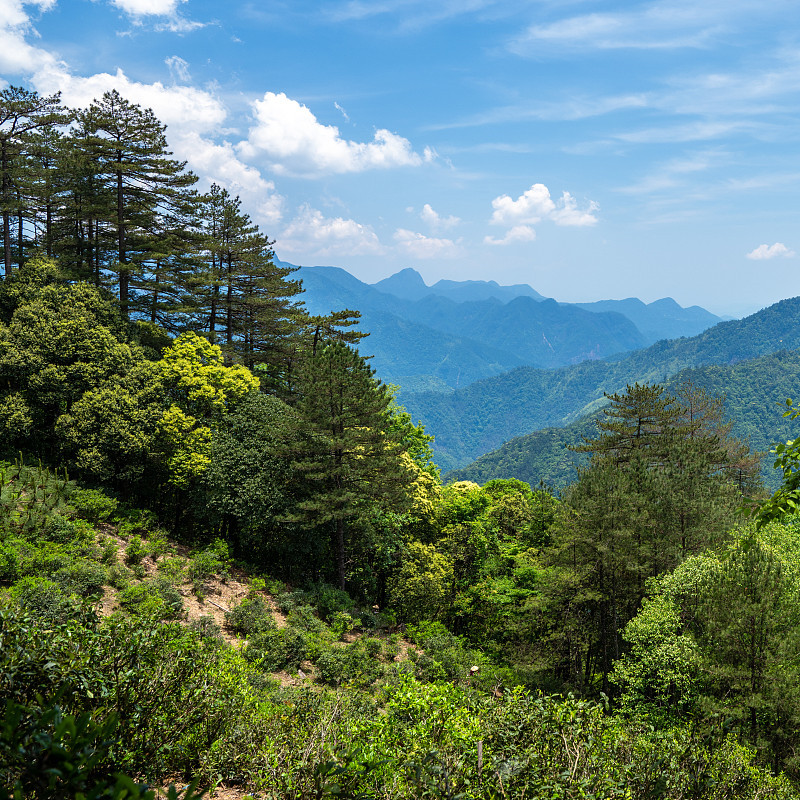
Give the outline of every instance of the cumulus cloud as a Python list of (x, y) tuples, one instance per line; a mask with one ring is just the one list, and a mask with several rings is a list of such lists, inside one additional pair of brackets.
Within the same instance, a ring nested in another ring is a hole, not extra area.
[(324, 217), (319, 210), (304, 206), (296, 217), (278, 234), (276, 247), (282, 253), (286, 251), (299, 254), (307, 258), (325, 258), (333, 256), (366, 255), (380, 255), (385, 251), (377, 236), (372, 229), (351, 219)]
[(432, 205), (425, 203), (419, 217), (429, 225), (432, 230), (436, 230), (447, 229), (455, 227), (461, 222), (460, 217), (452, 216), (443, 217), (434, 210), (431, 206)]
[(484, 239), (484, 243), (495, 246), (505, 246), (519, 242), (526, 242), (533, 241), (536, 237), (536, 233), (534, 229), (527, 225), (518, 225), (513, 227), (501, 238), (492, 237), (487, 235)]
[(431, 160), (435, 155), (427, 152), (422, 156), (415, 152), (408, 140), (385, 129), (376, 130), (372, 142), (356, 142), (342, 138), (337, 126), (321, 124), (309, 108), (281, 93), (266, 92), (263, 99), (255, 101), (252, 105), (255, 121), (247, 140), (239, 145), (240, 153), (246, 158), (264, 158), (275, 173), (308, 176), (329, 173), (361, 172), (370, 169), (409, 166), (419, 166), (425, 160)]
[(586, 210), (578, 210), (577, 203), (570, 193), (565, 191), (557, 202), (552, 199), (548, 188), (543, 184), (534, 184), (515, 200), (508, 195), (499, 196), (492, 201), (493, 211), (490, 223), (507, 226), (536, 224), (544, 219), (549, 219), (561, 226), (587, 226), (596, 224), (598, 220), (594, 213), (598, 208), (597, 203), (591, 202)]
[(779, 257), (792, 257), (796, 254), (782, 243), (778, 242), (772, 245), (762, 244), (746, 255), (747, 258), (753, 260), (767, 260)]
[(230, 142), (216, 143), (193, 131), (189, 131), (175, 136), (173, 144), (176, 154), (186, 159), (191, 169), (201, 176), (201, 187), (208, 188), (214, 182), (225, 188), (232, 194), (242, 198), (244, 208), (258, 224), (271, 229), (283, 218), (285, 199), (276, 191), (274, 182), (265, 179), (256, 168), (241, 161)]
[(461, 249), (458, 244), (449, 239), (443, 238), (428, 237), (423, 234), (400, 228), (394, 233), (394, 240), (401, 251), (418, 259), (455, 258), (461, 254)]
[(206, 24), (187, 19), (178, 13), (178, 7), (188, 0), (110, 0), (111, 5), (124, 12), (137, 25), (141, 25), (149, 18), (155, 18), (159, 21), (154, 26), (157, 31), (167, 30), (176, 33), (186, 33), (204, 26)]
[[(6, 76), (19, 75), (27, 75), (38, 71), (62, 66), (51, 54), (40, 48), (30, 45), (26, 40), (26, 35), (35, 33), (29, 17), (24, 8), (23, 0), (0, 0), (0, 75)], [(26, 5), (36, 5), (44, 12), (54, 5), (54, 0), (41, 0), (41, 2)]]

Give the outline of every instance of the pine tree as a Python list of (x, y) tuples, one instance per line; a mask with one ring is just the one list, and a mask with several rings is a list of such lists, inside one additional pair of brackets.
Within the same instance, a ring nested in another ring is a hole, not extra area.
[(157, 120), (152, 111), (126, 101), (117, 91), (106, 93), (79, 116), (81, 138), (86, 154), (95, 166), (97, 175), (94, 209), (100, 222), (106, 226), (103, 233), (113, 236), (115, 258), (102, 266), (117, 275), (121, 311), (127, 318), (132, 306), (131, 281), (142, 272), (144, 264), (156, 256), (163, 257), (163, 242), (158, 244), (159, 217), (178, 202), (186, 189), (196, 182), (196, 177), (185, 170), (185, 162), (175, 161), (167, 148), (164, 125)]
[(348, 571), (348, 551), (352, 523), (371, 506), (400, 509), (406, 501), (410, 485), (410, 476), (400, 456), (408, 447), (391, 437), (389, 412), (392, 397), (386, 386), (375, 380), (374, 373), (359, 354), (341, 341), (329, 341), (305, 358), (300, 374), (301, 393), (296, 409), (310, 427), (310, 433), (297, 453), (294, 466), (309, 492), (299, 504), (293, 519), (330, 532), (335, 559), (335, 571), (340, 588), (345, 588)]
[(566, 513), (550, 556), (553, 563), (572, 572), (576, 585), (581, 585), (583, 616), (593, 621), (585, 630), (587, 638), (584, 666), (587, 684), (593, 674), (601, 674), (603, 691), (609, 691), (608, 676), (612, 661), (620, 656), (622, 628), (638, 609), (645, 592), (647, 579), (675, 568), (684, 558), (714, 543), (730, 527), (739, 496), (728, 469), (730, 453), (740, 453), (745, 446), (730, 437), (730, 426), (723, 420), (723, 402), (687, 384), (679, 387), (677, 397), (667, 394), (663, 387), (635, 385), (620, 393), (608, 396), (611, 403), (597, 424), (600, 435), (575, 449), (592, 453), (592, 460), (565, 496)]
[(11, 216), (17, 216), (17, 262), (20, 266), (24, 259), (24, 219), (29, 211), (23, 188), (26, 182), (25, 160), (28, 155), (31, 137), (38, 130), (65, 122), (67, 118), (60, 102), (60, 94), (44, 97), (19, 87), (11, 86), (0, 93), (0, 211), (2, 215), (3, 257), (6, 278), (12, 273), (12, 245)]

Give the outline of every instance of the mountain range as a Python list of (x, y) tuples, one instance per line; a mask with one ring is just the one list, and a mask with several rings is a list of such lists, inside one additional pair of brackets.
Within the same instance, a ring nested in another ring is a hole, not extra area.
[[(605, 361), (589, 361), (557, 369), (518, 368), (502, 375), (482, 380), (450, 393), (425, 392), (403, 394), (403, 403), (415, 419), (420, 419), (436, 437), (435, 450), (437, 462), (444, 471), (460, 468), (511, 439), (543, 428), (562, 426), (594, 411), (605, 403), (604, 392), (618, 391), (635, 382), (664, 382), (684, 369), (714, 366), (721, 368), (779, 351), (800, 349), (800, 298), (791, 298), (743, 319), (723, 322), (694, 337), (659, 342), (647, 348)], [(797, 396), (797, 391), (791, 390), (787, 396)]]
[(378, 376), (386, 382), (399, 384), (404, 393), (426, 391), (447, 392), (522, 366), (550, 368), (603, 358), (641, 348), (661, 338), (691, 335), (719, 322), (720, 318), (696, 306), (684, 310), (670, 297), (648, 304), (634, 298), (568, 305), (543, 296), (526, 284), (502, 286), (493, 281), (440, 281), (429, 287), (414, 269), (406, 269), (373, 285), (360, 281), (342, 268), (326, 266), (300, 267), (296, 275), (303, 281), (305, 305), (312, 315), (350, 308), (361, 312), (361, 328), (370, 333), (359, 349), (371, 357)]

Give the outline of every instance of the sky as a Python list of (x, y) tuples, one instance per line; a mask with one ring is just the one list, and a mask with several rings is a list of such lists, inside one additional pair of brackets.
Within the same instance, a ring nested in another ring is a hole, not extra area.
[(250, 0), (0, 0), (0, 88), (15, 84), (47, 94), (60, 91), (65, 104), (82, 108), (111, 88), (154, 112), (166, 124), (170, 147), (198, 176), (203, 190), (215, 181), (242, 197), (243, 207), (273, 240), (277, 257), (297, 265), (339, 265), (370, 284), (410, 266), (430, 284), (441, 278), (495, 280), (501, 284), (528, 283), (544, 295), (568, 302), (638, 297), (647, 302), (669, 295), (685, 306), (699, 304), (716, 313), (739, 316), (800, 293), (800, 1), (660, 0), (653, 2), (589, 0), (329, 0), (325, 2)]

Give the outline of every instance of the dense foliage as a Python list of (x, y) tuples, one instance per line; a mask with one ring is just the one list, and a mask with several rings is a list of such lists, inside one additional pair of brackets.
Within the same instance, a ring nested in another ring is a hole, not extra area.
[[(266, 243), (220, 189), (213, 194), (222, 227), (229, 211), (242, 231), (195, 249), (188, 240), (160, 259), (145, 231), (188, 184), (174, 163), (155, 202), (145, 177), (169, 166), (162, 129), (148, 113), (110, 94), (55, 134), (81, 138), (94, 160), (80, 174), (101, 193), (70, 230), (86, 235), (82, 251), (58, 235), (64, 210), (54, 194), (46, 236), (3, 241), (13, 256), (0, 286), (0, 506), (0, 798), (149, 798), (165, 782), (236, 785), (269, 798), (727, 798), (798, 798), (800, 709), (795, 677), (799, 655), (797, 453), (793, 440), (777, 449), (785, 485), (759, 507), (755, 462), (724, 419), (721, 399), (701, 387), (635, 384), (615, 393), (580, 447), (590, 459), (561, 496), (512, 478), (442, 484), (427, 435), (358, 355), (348, 313), (313, 317), (284, 303), (252, 305), (256, 271), (274, 283), (279, 300), (295, 297), (295, 287), (272, 263)], [(39, 206), (19, 205), (30, 147), (28, 122), (19, 138), (7, 127), (4, 209), (19, 203), (18, 234)], [(156, 265), (209, 268), (200, 282), (172, 283), (187, 294), (160, 305), (166, 279)], [(16, 89), (2, 94), (12, 119), (37, 120), (38, 98)], [(756, 519), (736, 516), (745, 494)], [(141, 167), (145, 175), (126, 190), (125, 179)]]

